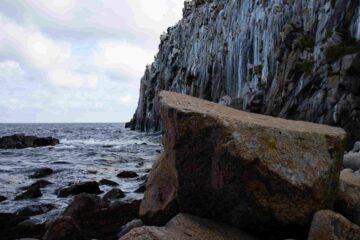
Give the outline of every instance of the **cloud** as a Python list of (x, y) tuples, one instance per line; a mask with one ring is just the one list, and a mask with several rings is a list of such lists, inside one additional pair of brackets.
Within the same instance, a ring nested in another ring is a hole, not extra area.
[(99, 68), (112, 75), (124, 75), (129, 78), (139, 80), (145, 69), (146, 65), (151, 63), (153, 61), (154, 57), (153, 53), (143, 48), (133, 44), (127, 42), (121, 41), (106, 41), (100, 43), (97, 47), (92, 57), (95, 65)]
[(32, 122), (111, 121), (126, 121), (130, 119), (135, 110), (138, 98), (140, 80), (146, 65), (151, 63), (157, 51), (161, 33), (181, 18), (183, 0), (47, 0), (0, 0), (0, 27), (2, 31), (0, 35), (0, 122)]

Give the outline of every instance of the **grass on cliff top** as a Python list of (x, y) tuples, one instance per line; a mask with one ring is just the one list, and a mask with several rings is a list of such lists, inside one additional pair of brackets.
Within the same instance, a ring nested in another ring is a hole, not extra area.
[(360, 52), (360, 41), (358, 41), (354, 39), (351, 39), (347, 41), (335, 46), (325, 49), (325, 51), (326, 61), (329, 63), (333, 62), (346, 55)]

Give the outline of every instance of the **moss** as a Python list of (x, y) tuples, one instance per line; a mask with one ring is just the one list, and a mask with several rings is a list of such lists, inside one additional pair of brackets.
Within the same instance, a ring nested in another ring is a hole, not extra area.
[(335, 46), (330, 47), (326, 49), (325, 50), (325, 54), (327, 63), (329, 63), (333, 62), (346, 55), (360, 52), (360, 41), (357, 41), (353, 39), (351, 39)]
[(263, 69), (263, 65), (259, 64), (261, 65), (256, 65), (254, 68), (254, 74), (259, 75), (261, 74)]
[(295, 67), (298, 72), (310, 74), (312, 73), (314, 66), (314, 61), (312, 60), (308, 60), (303, 63), (296, 64), (296, 66)]
[(305, 34), (300, 41), (301, 47), (301, 49), (314, 48), (315, 44), (315, 40), (313, 36), (306, 34)]

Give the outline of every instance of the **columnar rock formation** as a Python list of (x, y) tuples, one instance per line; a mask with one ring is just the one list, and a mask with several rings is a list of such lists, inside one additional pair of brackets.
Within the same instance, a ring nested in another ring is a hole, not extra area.
[(300, 121), (293, 121), (240, 111), (196, 98), (171, 92), (161, 92), (160, 96), (161, 118), (164, 128), (164, 152), (162, 157), (154, 166), (148, 178), (147, 189), (140, 208), (140, 216), (145, 224), (162, 226), (179, 212), (183, 212), (206, 218), (228, 223), (251, 232), (261, 233), (271, 233), (275, 240), (278, 233), (283, 237), (299, 237), (310, 224), (313, 215), (317, 210), (332, 209), (336, 196), (344, 149), (345, 133), (342, 129)]
[(182, 93), (217, 102), (224, 97), (232, 99), (236, 106), (241, 109), (285, 118), (302, 120), (344, 127), (349, 132), (351, 142), (360, 138), (360, 54), (360, 9), (358, 0), (194, 0), (185, 2), (182, 20), (175, 26), (168, 29), (167, 33), (162, 36), (159, 51), (153, 64), (148, 66), (141, 81), (140, 99), (137, 110), (132, 121), (132, 128), (147, 130), (160, 128), (159, 118), (158, 95), (159, 91), (166, 90)]

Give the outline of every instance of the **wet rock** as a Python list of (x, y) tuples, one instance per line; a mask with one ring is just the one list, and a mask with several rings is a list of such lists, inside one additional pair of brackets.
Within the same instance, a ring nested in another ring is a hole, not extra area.
[(133, 229), (119, 240), (134, 240), (141, 239), (164, 240), (172, 239), (173, 240), (190, 240), (194, 239), (201, 240), (206, 240), (210, 239), (215, 240), (255, 240), (256, 238), (238, 229), (228, 226), (213, 222), (208, 220), (185, 214), (180, 214), (175, 217), (164, 227), (141, 227)]
[(135, 191), (135, 193), (144, 193), (146, 190), (146, 182), (142, 183)]
[(122, 237), (133, 229), (136, 228), (144, 226), (143, 222), (139, 219), (134, 219), (136, 220), (133, 220), (121, 227), (121, 231), (117, 234), (117, 237), (120, 238)]
[(45, 226), (42, 224), (36, 224), (30, 221), (29, 221), (27, 217), (9, 213), (0, 213), (0, 233), (1, 239), (10, 239), (31, 238), (41, 238), (41, 237), (45, 232)]
[(316, 213), (314, 217), (311, 225), (311, 229), (309, 235), (308, 240), (312, 240), (327, 239), (331, 240), (340, 239), (355, 240), (360, 239), (360, 227), (352, 223), (341, 215), (328, 210), (323, 210)]
[(114, 188), (108, 192), (103, 196), (103, 200), (115, 200), (120, 199), (125, 197), (125, 193), (121, 190), (116, 188)]
[(45, 240), (68, 240), (66, 239), (80, 240), (80, 230), (78, 226), (74, 220), (70, 217), (66, 216), (60, 216), (50, 223), (47, 231), (42, 239)]
[[(145, 194), (140, 210), (140, 217), (146, 225), (163, 225), (180, 211), (228, 223), (240, 228), (266, 235), (270, 232), (274, 237), (277, 233), (286, 234), (277, 237), (299, 238), (298, 234), (303, 234), (313, 214), (318, 210), (332, 208), (336, 197), (346, 134), (342, 129), (305, 122), (292, 121), (243, 112), (199, 99), (175, 93), (162, 92), (160, 102), (162, 121), (164, 129), (164, 154), (154, 165), (149, 177)], [(285, 233), (284, 228), (291, 234)]]
[(355, 171), (356, 171), (360, 169), (360, 152), (352, 152), (344, 155), (343, 164), (344, 168), (349, 168)]
[(40, 179), (42, 180), (38, 180), (32, 184), (28, 186), (22, 188), (23, 190), (27, 190), (33, 188), (45, 188), (47, 186), (52, 184), (52, 183), (46, 180)]
[(10, 136), (5, 136), (0, 138), (0, 149), (20, 149), (34, 147), (54, 146), (60, 143), (59, 140), (51, 137), (44, 138), (40, 138), (35, 136), (26, 136), (23, 134), (18, 134)]
[(4, 196), (0, 196), (0, 202), (6, 201), (8, 199)]
[(353, 222), (360, 225), (360, 175), (354, 172), (350, 169), (346, 169), (341, 172), (338, 196), (336, 203), (336, 210), (342, 214), (347, 218)]
[(42, 178), (52, 174), (53, 172), (54, 171), (50, 168), (48, 168), (44, 167), (46, 168), (42, 168), (35, 170), (35, 172), (31, 175), (28, 177), (32, 178), (36, 178), (34, 179), (41, 178)]
[(97, 182), (93, 181), (89, 181), (91, 182), (85, 182), (77, 183), (68, 187), (63, 188), (59, 190), (58, 195), (58, 197), (67, 197), (70, 195), (76, 195), (82, 193), (94, 194), (98, 194), (102, 193)]
[(117, 176), (117, 177), (122, 178), (134, 178), (138, 177), (138, 174), (136, 172), (130, 171), (124, 171), (120, 172)]
[(42, 195), (41, 191), (39, 187), (32, 187), (26, 190), (26, 191), (15, 197), (15, 200), (19, 200), (30, 199), (38, 198), (42, 196)]
[(70, 217), (76, 222), (80, 229), (82, 239), (116, 239), (116, 235), (123, 225), (138, 217), (140, 201), (134, 201), (130, 203), (123, 203), (115, 205), (103, 200), (97, 196), (83, 193), (75, 196), (73, 201), (64, 212), (62, 215)]
[(40, 205), (33, 205), (27, 206), (21, 209), (16, 212), (17, 215), (29, 217), (46, 213), (50, 211), (55, 208), (55, 205), (51, 204), (44, 204)]
[(114, 186), (118, 186), (119, 184), (113, 181), (105, 179), (103, 179), (99, 181), (100, 186), (101, 185)]

